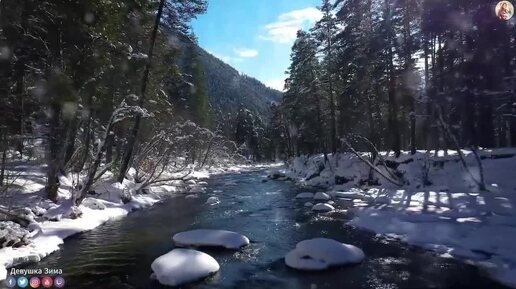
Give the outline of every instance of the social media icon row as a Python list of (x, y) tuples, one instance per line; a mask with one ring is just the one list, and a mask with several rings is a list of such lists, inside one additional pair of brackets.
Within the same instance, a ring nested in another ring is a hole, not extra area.
[(57, 288), (63, 288), (65, 284), (65, 279), (59, 276), (54, 279), (50, 277), (46, 276), (42, 277), (41, 279), (37, 277), (31, 277), (30, 280), (26, 277), (22, 276), (17, 278), (11, 276), (6, 279), (6, 286), (9, 288), (14, 288), (16, 285), (20, 288), (25, 288), (29, 286), (32, 288), (39, 288), (40, 286), (44, 288), (50, 288), (54, 286)]

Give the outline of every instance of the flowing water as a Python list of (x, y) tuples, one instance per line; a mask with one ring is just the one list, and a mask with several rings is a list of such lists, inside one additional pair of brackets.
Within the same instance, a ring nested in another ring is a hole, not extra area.
[[(78, 235), (67, 240), (60, 250), (30, 268), (62, 268), (67, 288), (79, 289), (103, 288), (107, 289), (124, 288), (168, 288), (148, 278), (152, 273), (150, 265), (154, 259), (174, 248), (171, 238), (175, 232), (199, 228), (226, 229), (242, 233), (251, 239), (251, 245), (237, 252), (221, 250), (203, 250), (211, 255), (219, 262), (221, 269), (216, 275), (197, 283), (188, 285), (183, 288), (257, 288), (308, 288), (312, 289), (337, 288), (504, 288), (482, 275), (478, 269), (451, 259), (437, 257), (429, 252), (377, 237), (373, 234), (344, 225), (344, 221), (350, 217), (340, 212), (329, 216), (316, 215), (293, 197), (302, 190), (292, 183), (277, 181), (264, 181), (265, 171), (253, 172), (215, 176), (210, 179), (206, 194), (197, 199), (186, 199), (182, 196), (171, 198), (149, 209), (131, 214), (125, 218), (109, 222), (92, 231)], [(327, 237), (358, 246), (364, 250), (367, 258), (359, 265), (340, 268), (321, 273), (298, 272), (285, 266), (283, 258), (299, 241), (315, 237)], [(206, 198), (213, 195), (219, 196), (221, 203), (213, 206), (205, 205)]]

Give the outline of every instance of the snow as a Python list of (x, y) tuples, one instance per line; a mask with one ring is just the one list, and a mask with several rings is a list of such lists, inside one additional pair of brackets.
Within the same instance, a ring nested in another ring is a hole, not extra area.
[(335, 210), (335, 209), (332, 205), (324, 203), (318, 203), (312, 207), (312, 210), (318, 212), (330, 212)]
[[(30, 262), (38, 262), (43, 258), (56, 251), (66, 238), (81, 232), (88, 231), (93, 229), (107, 221), (125, 216), (132, 211), (132, 206), (138, 202), (134, 201), (131, 203), (124, 205), (113, 203), (109, 203), (110, 207), (102, 210), (91, 209), (82, 205), (79, 207), (83, 214), (80, 218), (72, 219), (61, 218), (59, 222), (47, 221), (40, 223), (40, 231), (28, 246), (17, 248), (8, 247), (0, 249), (0, 268), (10, 267)], [(150, 197), (146, 197), (147, 204), (154, 203), (158, 201)], [(62, 215), (63, 209), (55, 209), (57, 216)], [(0, 279), (5, 279), (7, 275), (1, 275)]]
[(314, 200), (319, 201), (326, 201), (331, 199), (331, 196), (326, 193), (322, 192), (318, 192), (318, 194), (317, 192), (313, 198)]
[(203, 279), (217, 272), (220, 267), (218, 263), (214, 258), (207, 254), (199, 251), (187, 249), (175, 249), (170, 252), (157, 258), (151, 265), (151, 267), (154, 273), (153, 275), (161, 284), (169, 286), (177, 286)]
[(297, 195), (296, 194), (296, 199), (310, 199), (314, 198), (314, 194), (312, 193), (307, 192), (305, 193), (301, 193)]
[[(399, 238), (402, 242), (429, 250), (448, 258), (453, 257), (478, 266), (495, 279), (509, 286), (516, 288), (516, 220), (516, 148), (479, 151), (488, 191), (480, 191), (472, 177), (479, 179), (479, 170), (474, 156), (471, 151), (464, 150), (466, 162), (473, 173), (473, 177), (463, 168), (455, 151), (440, 152), (418, 152), (414, 155), (404, 151), (398, 159), (391, 153), (380, 153), (387, 160), (398, 163), (398, 169), (406, 182), (402, 187), (395, 186), (376, 173), (372, 175), (378, 186), (372, 187), (365, 186), (371, 170), (352, 154), (328, 155), (331, 166), (325, 166), (324, 156), (298, 157), (291, 162), (288, 170), (282, 171), (283, 175), (303, 186), (324, 187), (335, 200), (344, 200), (355, 218), (345, 224), (369, 230), (383, 236)], [(428, 175), (429, 184), (423, 185), (423, 175)], [(323, 208), (324, 204), (315, 205)]]
[(311, 209), (314, 205), (314, 204), (310, 202), (306, 202), (304, 205), (306, 207), (310, 207)]
[(202, 229), (198, 229), (196, 230), (182, 232), (178, 233), (173, 236), (173, 240), (177, 246), (185, 247), (190, 246), (200, 247), (204, 246), (215, 247), (222, 247), (228, 249), (238, 249), (245, 246), (249, 245), (249, 240), (246, 236), (233, 232), (224, 230)]
[[(73, 206), (71, 200), (72, 195), (71, 190), (75, 179), (73, 175), (59, 177), (61, 185), (58, 192), (59, 203), (55, 204), (46, 199), (43, 191), (45, 180), (44, 167), (21, 162), (15, 168), (23, 171), (24, 175), (17, 178), (15, 182), (16, 190), (8, 192), (10, 196), (9, 205), (14, 205), (30, 213), (30, 217), (35, 221), (27, 227), (30, 231), (31, 241), (28, 245), (17, 248), (8, 247), (0, 249), (0, 280), (6, 279), (7, 275), (6, 269), (12, 267), (40, 261), (41, 259), (58, 250), (66, 238), (79, 233), (91, 230), (108, 221), (121, 218), (134, 211), (147, 208), (174, 194), (183, 190), (184, 182), (180, 180), (157, 186), (151, 186), (146, 194), (138, 194), (139, 185), (132, 180), (126, 179), (121, 184), (111, 180), (113, 174), (108, 171), (102, 179), (93, 189), (95, 196), (88, 196), (78, 208)], [(197, 183), (197, 186), (203, 186), (207, 183), (198, 180), (207, 178), (212, 174), (225, 173), (228, 169), (220, 166), (189, 173), (190, 183)], [(232, 166), (231, 170), (240, 171), (260, 169), (265, 167), (246, 165), (244, 166)], [(73, 219), (69, 218), (71, 212), (82, 213), (80, 217)], [(129, 178), (134, 178), (134, 170), (128, 170)], [(179, 172), (175, 177), (182, 177), (186, 172)], [(44, 216), (38, 218), (36, 223), (35, 216)]]
[(364, 251), (352, 245), (340, 243), (340, 242), (330, 239), (322, 238), (315, 238), (317, 239), (306, 240), (298, 243), (295, 249), (288, 253), (285, 258), (286, 265), (292, 268), (300, 270), (315, 271), (325, 270), (334, 267), (343, 265), (360, 263), (365, 257)]

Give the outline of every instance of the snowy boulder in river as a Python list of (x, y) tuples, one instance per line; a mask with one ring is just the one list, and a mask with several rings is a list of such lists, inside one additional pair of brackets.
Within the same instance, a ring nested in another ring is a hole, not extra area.
[(332, 205), (324, 203), (319, 203), (312, 207), (312, 210), (318, 212), (330, 212), (335, 210), (335, 209)]
[(196, 184), (195, 180), (191, 179), (184, 182), (188, 185), (195, 185)]
[(310, 202), (307, 202), (303, 205), (306, 207), (313, 207), (314, 205), (314, 204)]
[(286, 265), (292, 268), (300, 270), (317, 271), (329, 269), (329, 268), (343, 265), (360, 263), (365, 257), (364, 251), (352, 245), (340, 243), (340, 242), (330, 239), (322, 238), (315, 238), (317, 239), (306, 240), (298, 243), (295, 249), (288, 253), (285, 258)]
[(314, 197), (313, 196), (314, 200), (321, 201), (326, 201), (331, 199), (331, 196), (326, 193), (322, 192), (317, 192), (319, 193), (316, 193)]
[(194, 250), (186, 249), (175, 249), (170, 252), (157, 258), (151, 265), (153, 271), (153, 275), (161, 284), (169, 286), (177, 286), (203, 279), (217, 272), (220, 268), (218, 262), (208, 254)]
[(207, 199), (206, 204), (209, 205), (215, 205), (220, 203), (220, 201), (218, 197), (211, 197)]
[(296, 196), (296, 199), (310, 199), (314, 198), (314, 194), (312, 193), (307, 192), (305, 193), (301, 193)]
[(222, 230), (202, 229), (187, 231), (178, 233), (173, 236), (173, 240), (177, 246), (185, 247), (188, 246), (192, 246), (199, 247), (203, 246), (216, 247), (222, 247), (228, 249), (238, 249), (249, 244), (249, 239), (245, 236), (234, 232)]

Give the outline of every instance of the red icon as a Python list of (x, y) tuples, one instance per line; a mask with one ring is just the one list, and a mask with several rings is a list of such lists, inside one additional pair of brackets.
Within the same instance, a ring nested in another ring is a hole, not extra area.
[(41, 283), (44, 288), (48, 288), (52, 287), (53, 283), (53, 279), (51, 277), (45, 276), (44, 276), (41, 281)]
[(37, 277), (31, 277), (29, 283), (30, 287), (33, 288), (37, 288), (39, 287), (41, 283), (40, 284), (40, 279)]

